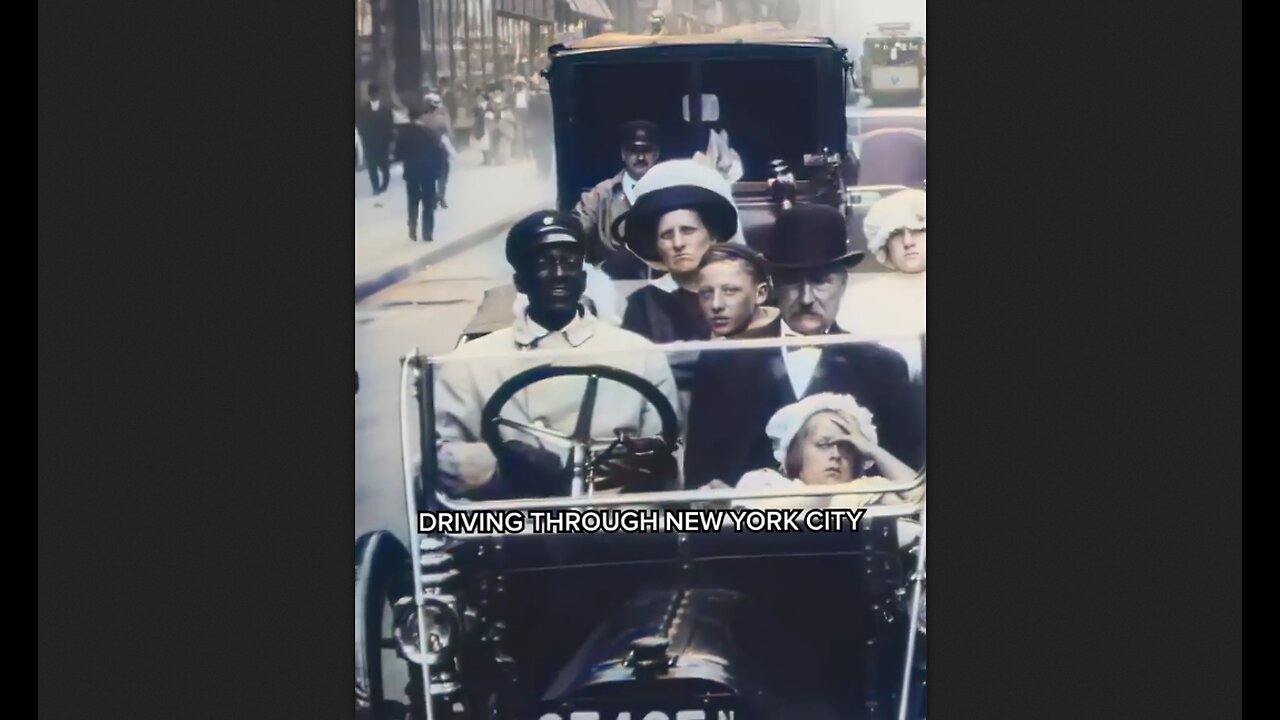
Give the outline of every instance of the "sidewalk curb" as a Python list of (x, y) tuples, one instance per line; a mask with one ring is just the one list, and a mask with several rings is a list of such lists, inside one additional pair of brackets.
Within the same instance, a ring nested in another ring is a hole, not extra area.
[(355, 283), (355, 304), (361, 302), (432, 264), (441, 262), (472, 248), (480, 244), (516, 221), (541, 207), (544, 202), (531, 203), (527, 208), (508, 215), (487, 225), (441, 245), (410, 261), (401, 264), (370, 280)]

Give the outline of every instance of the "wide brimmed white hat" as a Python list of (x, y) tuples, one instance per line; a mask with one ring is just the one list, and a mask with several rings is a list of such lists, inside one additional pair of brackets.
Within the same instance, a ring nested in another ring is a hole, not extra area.
[(693, 209), (698, 211), (708, 230), (721, 242), (733, 241), (739, 234), (740, 220), (729, 181), (717, 171), (703, 163), (687, 158), (656, 163), (635, 185), (635, 204), (616, 218), (608, 230), (616, 241), (650, 264), (660, 268), (661, 259), (656, 248), (657, 225), (660, 218), (668, 212), (679, 209)]
[(768, 421), (765, 431), (773, 444), (773, 454), (780, 467), (785, 465), (787, 452), (795, 437), (813, 415), (826, 411), (836, 412), (855, 423), (862, 434), (872, 443), (878, 444), (877, 430), (871, 412), (857, 403), (853, 397), (847, 394), (819, 393), (804, 398), (780, 409)]
[(888, 241), (895, 233), (906, 229), (917, 231), (926, 229), (926, 191), (911, 189), (901, 191), (877, 201), (870, 209), (863, 222), (864, 234), (868, 242), (868, 248), (880, 263), (890, 268), (894, 267), (888, 257), (886, 246)]

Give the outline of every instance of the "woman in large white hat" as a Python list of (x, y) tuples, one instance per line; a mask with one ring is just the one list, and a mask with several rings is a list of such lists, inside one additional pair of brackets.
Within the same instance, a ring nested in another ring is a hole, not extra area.
[(733, 240), (739, 232), (739, 219), (729, 182), (712, 168), (693, 160), (673, 160), (655, 164), (636, 184), (634, 205), (613, 221), (610, 231), (618, 242), (647, 263), (667, 274), (629, 296), (622, 326), (657, 343), (708, 339), (712, 331), (701, 310), (697, 294), (699, 265), (706, 251), (716, 244)]

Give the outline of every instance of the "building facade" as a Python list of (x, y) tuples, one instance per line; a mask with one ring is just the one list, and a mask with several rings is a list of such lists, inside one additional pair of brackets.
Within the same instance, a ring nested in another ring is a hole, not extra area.
[(649, 32), (649, 15), (656, 9), (666, 13), (666, 32), (676, 34), (711, 32), (726, 26), (776, 20), (791, 25), (815, 25), (828, 14), (832, 0), (558, 0), (355, 0), (355, 28), (356, 96), (363, 99), (367, 85), (376, 80), (390, 100), (402, 106), (417, 100), (425, 88), (452, 88), (461, 95), (519, 76), (529, 76), (546, 67), (546, 49), (553, 44), (612, 31), (640, 34)]

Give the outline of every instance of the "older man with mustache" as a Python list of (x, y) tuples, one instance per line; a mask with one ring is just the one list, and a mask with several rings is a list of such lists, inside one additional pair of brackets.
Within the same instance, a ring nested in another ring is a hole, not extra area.
[[(718, 352), (699, 360), (689, 414), (685, 467), (686, 485), (693, 487), (715, 480), (734, 482), (746, 472), (773, 465), (773, 446), (764, 429), (776, 410), (809, 396), (826, 392), (851, 396), (877, 418), (883, 448), (914, 469), (924, 467), (923, 408), (902, 354), (871, 342), (851, 342), (821, 347), (763, 348)], [(849, 250), (844, 215), (837, 209), (822, 205), (797, 205), (777, 217), (773, 240), (763, 253), (770, 266), (781, 316), (771, 324), (767, 336), (780, 338), (844, 334), (836, 319), (851, 268), (863, 259), (864, 253)]]

